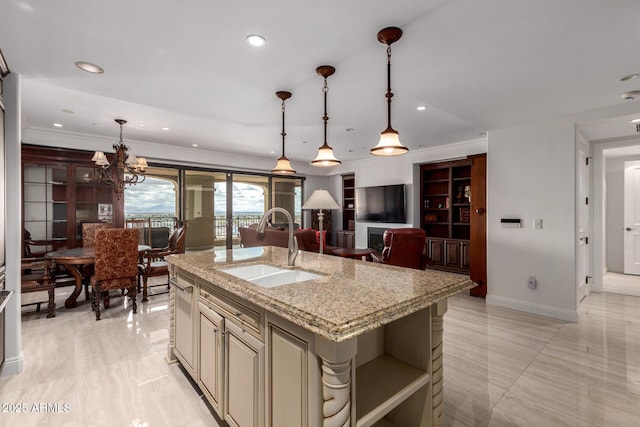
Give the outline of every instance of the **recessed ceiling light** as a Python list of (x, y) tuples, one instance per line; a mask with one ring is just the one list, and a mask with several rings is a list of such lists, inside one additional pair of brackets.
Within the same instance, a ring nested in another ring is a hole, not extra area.
[(351, 127), (347, 128), (344, 130), (347, 132), (353, 132), (355, 129)]
[(304, 140), (303, 139), (302, 144), (307, 144), (310, 142), (308, 140)]
[(427, 107), (423, 105), (419, 106), (417, 108), (418, 111), (423, 111), (427, 109)]
[(171, 129), (168, 127), (162, 127), (161, 130), (165, 131), (169, 131)]
[(480, 131), (479, 136), (483, 137), (487, 135), (487, 132), (483, 132), (485, 131), (481, 132)]
[(351, 153), (355, 152), (357, 150), (353, 149), (349, 149), (348, 152)]
[(636, 123), (640, 123), (640, 118), (638, 118), (630, 120), (630, 122), (635, 124)]
[(64, 126), (63, 125), (59, 123), (53, 123), (53, 126), (56, 127), (60, 128)]
[(147, 126), (143, 123), (138, 123), (138, 126), (140, 127), (144, 127)]
[(101, 74), (104, 73), (104, 69), (99, 66), (95, 64), (84, 61), (75, 61), (75, 66), (86, 72), (97, 74)]
[(635, 77), (636, 79), (639, 75), (635, 73), (634, 74), (630, 74), (622, 77), (618, 80), (622, 82), (623, 82), (635, 79)]
[(640, 90), (634, 90), (632, 91), (626, 92), (621, 95), (621, 98), (625, 100), (633, 100), (637, 97), (640, 96)]
[(266, 39), (263, 37), (259, 35), (250, 35), (246, 37), (246, 39), (247, 43), (253, 46), (258, 47), (262, 46), (266, 43)]
[(198, 144), (192, 144), (192, 147), (198, 147)]
[(271, 150), (270, 153), (271, 154), (275, 154), (275, 151)]
[(62, 112), (70, 114), (74, 114), (74, 111), (67, 109), (62, 109)]

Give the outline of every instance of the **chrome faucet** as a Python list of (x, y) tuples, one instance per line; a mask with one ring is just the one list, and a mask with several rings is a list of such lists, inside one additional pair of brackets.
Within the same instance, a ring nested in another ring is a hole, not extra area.
[(279, 212), (283, 213), (287, 217), (288, 223), (289, 232), (288, 251), (288, 266), (294, 266), (298, 251), (298, 245), (297, 240), (294, 235), (293, 224), (293, 219), (288, 211), (280, 207), (275, 207), (268, 210), (261, 219), (257, 227), (257, 233), (264, 233), (265, 231), (267, 220), (269, 215), (275, 212)]

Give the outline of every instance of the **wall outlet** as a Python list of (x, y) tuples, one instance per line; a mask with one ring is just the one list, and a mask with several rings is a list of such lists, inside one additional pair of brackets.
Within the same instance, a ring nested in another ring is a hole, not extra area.
[(536, 289), (537, 287), (537, 281), (536, 276), (530, 276), (527, 282), (529, 290), (530, 289)]

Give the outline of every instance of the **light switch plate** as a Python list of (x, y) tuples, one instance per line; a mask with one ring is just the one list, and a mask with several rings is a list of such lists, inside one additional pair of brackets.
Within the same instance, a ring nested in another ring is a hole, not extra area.
[(542, 229), (543, 227), (543, 220), (541, 219), (534, 219), (534, 229)]

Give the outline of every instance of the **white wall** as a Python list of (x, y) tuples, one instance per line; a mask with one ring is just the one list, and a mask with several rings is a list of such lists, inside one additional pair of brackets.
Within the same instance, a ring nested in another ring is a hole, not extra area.
[[(577, 322), (575, 259), (575, 120), (565, 119), (556, 119), (538, 123), (490, 132), (489, 137), (487, 209), (488, 265), (488, 288), (487, 303)], [(518, 218), (522, 220), (523, 228), (501, 228), (500, 218)], [(527, 289), (527, 278), (535, 275), (538, 282), (537, 290)], [(533, 229), (533, 219), (543, 219), (543, 229)]]
[(5, 216), (6, 244), (6, 289), (16, 291), (5, 309), (5, 346), (5, 363), (0, 374), (2, 376), (14, 374), (23, 370), (23, 358), (21, 344), (21, 312), (20, 307), (21, 295), (20, 288), (21, 274), (20, 265), (22, 249), (21, 203), (15, 202), (21, 200), (21, 125), (20, 112), (21, 108), (20, 93), (20, 76), (12, 73), (4, 79), (5, 121), (5, 151), (6, 167), (5, 171), (6, 187)]
[[(417, 201), (419, 197), (419, 165), (426, 163), (456, 158), (463, 158), (469, 155), (487, 152), (487, 142), (485, 138), (481, 139), (419, 150), (413, 150), (404, 155), (391, 157), (383, 157), (373, 156), (364, 160), (344, 163), (331, 171), (333, 175), (336, 194), (340, 197), (342, 185), (341, 174), (355, 173), (355, 183), (356, 187), (397, 184), (406, 184), (406, 201), (407, 223), (403, 224), (389, 223), (376, 223), (356, 221), (356, 239), (355, 243), (356, 247), (367, 247), (367, 227), (384, 227), (389, 228), (412, 227), (420, 227), (416, 212), (419, 208)], [(333, 224), (341, 224), (341, 218)]]

